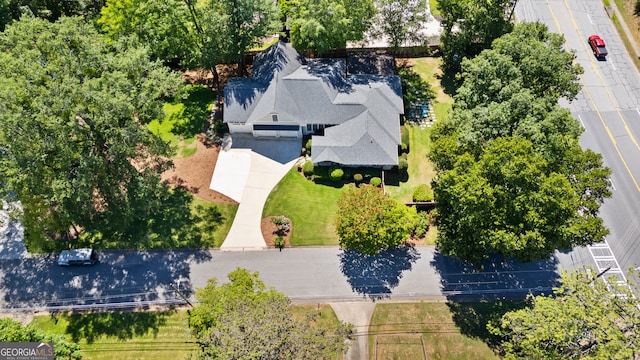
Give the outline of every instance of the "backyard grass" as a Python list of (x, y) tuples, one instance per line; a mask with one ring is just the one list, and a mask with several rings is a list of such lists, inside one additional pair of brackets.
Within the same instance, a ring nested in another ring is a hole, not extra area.
[(298, 173), (295, 167), (287, 173), (270, 194), (265, 204), (262, 217), (283, 215), (292, 220), (292, 229), (290, 241), (291, 245), (338, 245), (338, 238), (334, 225), (334, 221), (337, 208), (337, 202), (343, 190), (335, 187), (317, 184), (306, 179)]
[(208, 121), (208, 117), (211, 112), (216, 93), (205, 86), (201, 85), (186, 85), (184, 94), (177, 96), (164, 104), (163, 109), (166, 116), (161, 120), (155, 120), (149, 123), (148, 127), (153, 132), (169, 143), (175, 149), (177, 158), (190, 156), (196, 152), (196, 145), (195, 141), (199, 133), (203, 131)]
[(429, 0), (430, 12), (434, 17), (438, 15), (440, 15), (440, 11), (438, 9), (438, 0)]
[(454, 320), (455, 314), (451, 312), (448, 303), (387, 303), (376, 305), (369, 328), (369, 359), (373, 360), (382, 359), (423, 359), (422, 344), (419, 337), (421, 334), (425, 351), (428, 359), (500, 359), (481, 338), (462, 329)]
[(408, 179), (404, 182), (400, 181), (398, 186), (386, 185), (385, 190), (389, 196), (397, 200), (404, 202), (411, 202), (413, 193), (417, 186), (421, 184), (429, 184), (435, 174), (432, 166), (430, 162), (427, 158), (431, 143), (430, 138), (431, 128), (421, 128), (417, 126), (405, 125), (406, 129), (409, 133), (410, 141), (410, 151), (408, 155)]
[(49, 332), (64, 335), (70, 340), (80, 343), (83, 359), (94, 360), (123, 360), (127, 359), (136, 360), (165, 360), (185, 359), (191, 351), (196, 350), (196, 346), (190, 335), (188, 325), (188, 316), (186, 311), (154, 312), (118, 312), (83, 314), (59, 315), (55, 317), (47, 316), (36, 316), (31, 323), (34, 327)]
[[(411, 201), (413, 192), (418, 185), (425, 183), (429, 184), (435, 175), (432, 165), (426, 156), (429, 152), (431, 143), (430, 138), (431, 128), (426, 128), (422, 129), (416, 126), (405, 125), (410, 136), (410, 142), (408, 158), (408, 179), (404, 182), (400, 182), (398, 186), (387, 186), (386, 191), (393, 198), (405, 202)], [(441, 84), (443, 78), (441, 69), (442, 59), (434, 57), (427, 57), (414, 59), (413, 71), (430, 84), (436, 95), (432, 105), (436, 115), (436, 121), (447, 119), (453, 102), (453, 98), (445, 93)]]

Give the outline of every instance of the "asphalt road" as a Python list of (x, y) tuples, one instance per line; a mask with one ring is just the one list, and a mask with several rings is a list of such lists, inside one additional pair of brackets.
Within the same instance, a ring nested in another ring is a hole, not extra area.
[(205, 286), (208, 279), (215, 277), (221, 282), (227, 282), (226, 274), (238, 267), (258, 271), (263, 281), (298, 302), (320, 302), (394, 299), (398, 300), (443, 299), (467, 300), (522, 299), (529, 293), (549, 293), (558, 280), (559, 268), (583, 267), (591, 262), (588, 256), (579, 257), (575, 251), (569, 254), (558, 254), (545, 261), (527, 264), (492, 259), (486, 262), (484, 271), (477, 271), (456, 260), (438, 254), (433, 246), (396, 249), (371, 257), (330, 247), (240, 252), (227, 252), (215, 250), (154, 251), (136, 252), (101, 252), (100, 263), (90, 267), (59, 267), (54, 257), (0, 260), (0, 309), (33, 310), (79, 309), (90, 306), (111, 308), (173, 303), (183, 303), (180, 294), (192, 301), (194, 290)]
[[(530, 21), (537, 20), (547, 24), (551, 31), (562, 33), (566, 39), (566, 48), (576, 50), (576, 61), (585, 69), (581, 80), (583, 88), (575, 101), (561, 103), (570, 109), (574, 117), (580, 121), (585, 130), (581, 138), (581, 145), (603, 155), (604, 163), (612, 169), (613, 197), (605, 201), (600, 213), (611, 233), (606, 240), (623, 271), (640, 266), (640, 146), (638, 142), (640, 138), (640, 76), (603, 6), (600, 1), (575, 0), (520, 0), (516, 9), (517, 19)], [(595, 58), (586, 40), (591, 34), (598, 34), (605, 40), (609, 54), (604, 62)], [(632, 276), (637, 284), (640, 279), (636, 276)]]

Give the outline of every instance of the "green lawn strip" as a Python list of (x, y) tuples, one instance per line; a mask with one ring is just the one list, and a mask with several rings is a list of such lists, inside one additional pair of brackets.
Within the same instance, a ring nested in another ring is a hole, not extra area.
[(300, 320), (304, 320), (308, 313), (314, 313), (319, 314), (312, 325), (320, 326), (321, 325), (330, 328), (334, 328), (338, 326), (339, 320), (330, 305), (321, 304), (318, 311), (318, 305), (295, 305), (291, 307), (292, 314), (294, 319)]
[[(409, 176), (407, 182), (400, 182), (398, 186), (386, 186), (387, 194), (400, 201), (407, 202), (412, 200), (413, 192), (417, 186), (423, 183), (430, 183), (434, 175), (433, 167), (427, 157), (431, 145), (430, 138), (431, 128), (422, 129), (414, 126), (405, 125), (410, 137), (410, 142), (408, 158), (408, 172)], [(436, 99), (432, 105), (436, 115), (436, 121), (443, 119), (447, 119), (453, 102), (453, 99), (443, 91), (441, 84), (442, 73), (440, 68), (442, 64), (442, 58), (426, 57), (414, 59), (413, 71), (420, 75), (422, 79), (428, 82), (435, 91), (436, 95)]]
[(201, 223), (200, 227), (207, 230), (201, 234), (203, 238), (204, 242), (201, 247), (220, 247), (229, 232), (235, 217), (238, 208), (237, 204), (214, 203), (195, 197), (194, 198), (192, 204), (192, 211), (195, 211), (196, 206), (200, 205), (206, 208), (215, 207), (221, 216), (218, 222), (205, 218), (202, 221), (207, 223)]
[[(619, 19), (615, 15), (612, 19), (615, 26), (632, 60), (637, 68), (640, 69), (640, 60), (637, 56), (631, 42), (635, 42), (636, 46), (640, 46), (640, 34), (637, 30), (640, 26), (640, 19), (633, 14), (635, 2), (634, 0), (615, 0), (615, 3), (622, 17), (622, 19), (631, 30), (632, 39), (629, 39), (621, 24)], [(603, 5), (609, 6), (606, 0)]]
[(435, 16), (440, 15), (440, 11), (438, 9), (438, 0), (429, 0), (429, 3), (431, 15), (435, 17)]
[(171, 145), (176, 151), (176, 158), (187, 157), (197, 152), (195, 141), (199, 133), (203, 131), (211, 111), (216, 94), (204, 85), (186, 85), (184, 94), (175, 96), (175, 98), (168, 101), (163, 105), (165, 116), (163, 120), (154, 120), (148, 124), (149, 129)]
[[(377, 304), (372, 317), (369, 328), (369, 358), (373, 360), (374, 350), (388, 352), (393, 349), (404, 351), (400, 345), (407, 344), (412, 355), (416, 350), (417, 341), (415, 336), (421, 334), (424, 342), (428, 359), (500, 359), (484, 341), (485, 331), (475, 335), (466, 328), (462, 329), (455, 320), (460, 315), (451, 311), (451, 307), (446, 303), (420, 302), (422, 303), (395, 303)], [(401, 359), (406, 354), (402, 353), (384, 358), (396, 358)], [(492, 307), (479, 307), (484, 311), (493, 311)], [(376, 338), (378, 334), (378, 344), (383, 343), (375, 350)], [(411, 357), (417, 359), (421, 357)]]
[(160, 312), (119, 312), (61, 315), (55, 317), (47, 316), (35, 316), (31, 324), (35, 327), (48, 332), (65, 335), (69, 340), (77, 341), (81, 347), (83, 359), (106, 359), (166, 360), (185, 359), (191, 351), (196, 349), (196, 345), (190, 335), (188, 327), (188, 316), (186, 311)]
[(400, 182), (398, 186), (386, 186), (386, 190), (390, 197), (403, 202), (408, 202), (412, 201), (412, 196), (414, 191), (417, 186), (424, 183), (429, 185), (434, 175), (433, 167), (427, 157), (431, 145), (430, 137), (431, 129), (427, 127), (423, 129), (417, 126), (405, 125), (410, 137), (410, 151), (408, 155), (408, 180), (405, 182)]
[(270, 194), (265, 204), (262, 217), (283, 215), (292, 220), (292, 231), (290, 241), (292, 245), (338, 245), (338, 237), (335, 231), (334, 222), (337, 206), (337, 202), (343, 190), (335, 187), (317, 184), (304, 178), (294, 168), (287, 173)]

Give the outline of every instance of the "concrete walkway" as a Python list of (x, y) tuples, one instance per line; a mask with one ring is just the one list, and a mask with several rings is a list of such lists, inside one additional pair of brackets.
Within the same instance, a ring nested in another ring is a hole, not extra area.
[(366, 302), (346, 302), (330, 303), (337, 317), (342, 321), (350, 323), (354, 326), (354, 340), (350, 348), (344, 356), (344, 360), (355, 360), (368, 359), (368, 333), (370, 321), (376, 304), (370, 300)]
[[(244, 188), (241, 192), (238, 209), (231, 228), (226, 238), (221, 246), (221, 250), (258, 250), (266, 248), (266, 244), (262, 235), (261, 228), (262, 212), (268, 196), (272, 190), (297, 161), (297, 158), (284, 164), (259, 154), (249, 149), (231, 149), (227, 151), (245, 154), (239, 157), (250, 156), (249, 170), (246, 179), (239, 173), (240, 178), (236, 179), (239, 183), (244, 182)], [(228, 176), (233, 166), (223, 171)], [(239, 197), (238, 193), (233, 196)]]

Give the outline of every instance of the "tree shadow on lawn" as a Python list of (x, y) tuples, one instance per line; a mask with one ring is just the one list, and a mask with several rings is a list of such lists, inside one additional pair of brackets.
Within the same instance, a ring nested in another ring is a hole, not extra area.
[(373, 300), (377, 300), (390, 297), (393, 288), (397, 287), (404, 271), (411, 270), (412, 266), (420, 257), (418, 251), (412, 246), (405, 245), (383, 251), (376, 255), (372, 256), (366, 255), (356, 251), (345, 249), (339, 254), (341, 266), (341, 270), (346, 277), (353, 291), (368, 297)]
[(174, 313), (176, 311), (167, 311), (127, 312), (117, 311), (119, 312), (81, 313), (74, 313), (67, 315), (69, 323), (66, 329), (66, 334), (70, 335), (73, 341), (76, 342), (83, 340), (90, 344), (104, 336), (109, 337), (114, 337), (121, 341), (131, 339), (135, 336), (140, 337), (151, 333), (155, 339), (157, 335), (160, 327), (166, 324), (166, 317)]
[(171, 121), (175, 121), (171, 133), (182, 136), (186, 138), (191, 138), (204, 131), (208, 123), (209, 117), (211, 114), (211, 104), (215, 100), (216, 93), (207, 87), (202, 85), (187, 85), (185, 91), (185, 95), (181, 98), (177, 99), (172, 103), (181, 103), (185, 106), (181, 111), (171, 115)]
[(487, 344), (493, 351), (499, 351), (499, 346), (502, 338), (489, 333), (487, 326), (490, 321), (496, 324), (505, 313), (526, 307), (526, 302), (522, 301), (500, 301), (496, 302), (446, 302), (456, 326), (460, 329), (460, 333), (468, 337), (480, 340)]

